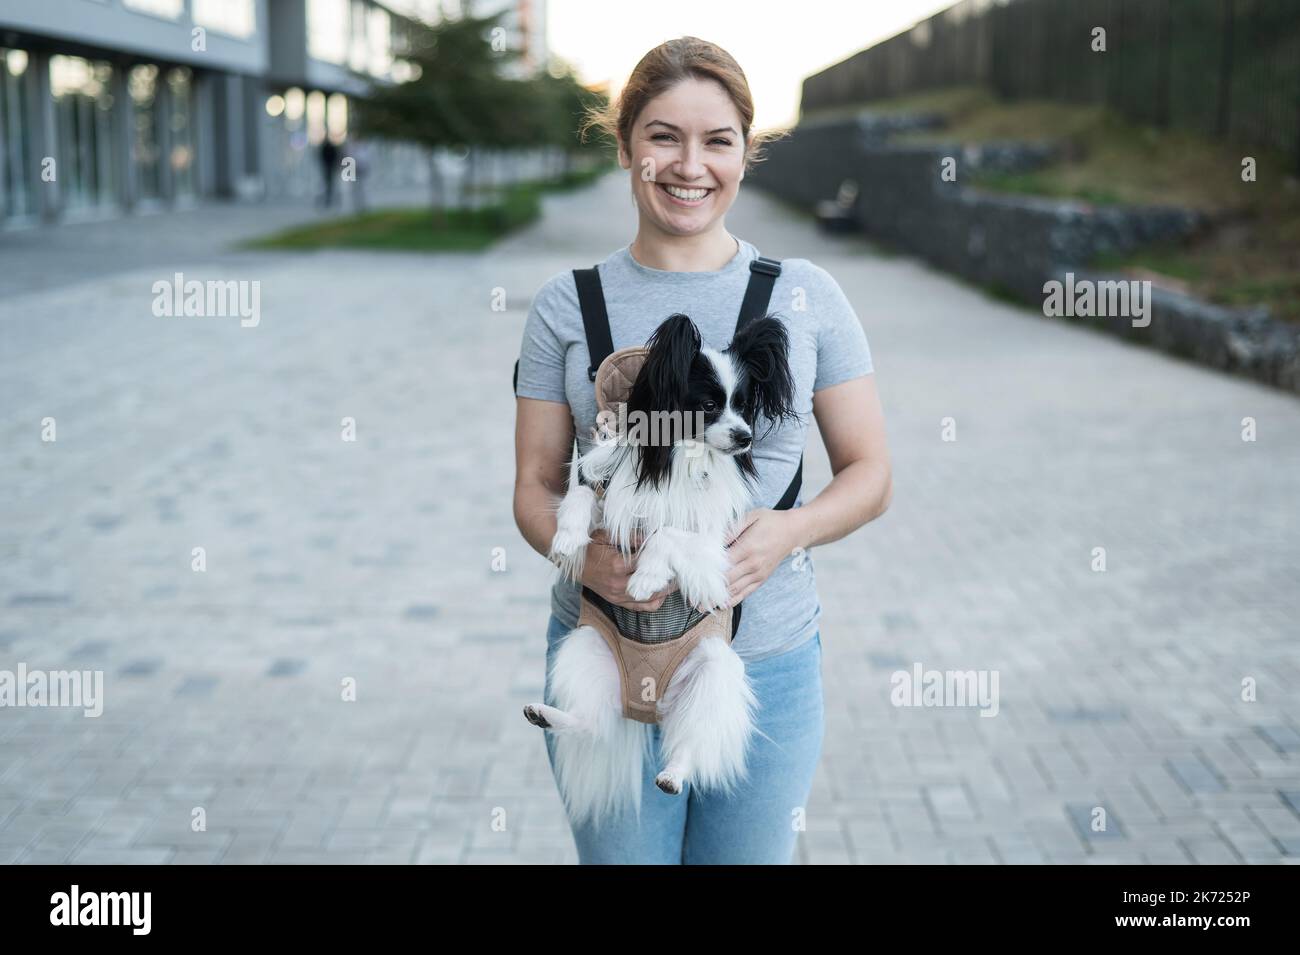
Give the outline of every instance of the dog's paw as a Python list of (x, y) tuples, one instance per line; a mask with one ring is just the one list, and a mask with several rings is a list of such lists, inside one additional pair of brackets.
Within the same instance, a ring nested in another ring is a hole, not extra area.
[(723, 610), (731, 605), (731, 599), (725, 576), (713, 576), (692, 580), (683, 578), (679, 583), (684, 597), (691, 606), (703, 613), (711, 613), (717, 610)]
[(587, 532), (562, 527), (558, 529), (551, 543), (550, 552), (551, 558), (570, 558), (576, 555), (591, 542), (591, 538)]
[(551, 728), (551, 724), (545, 718), (540, 711), (539, 707), (534, 704), (529, 704), (524, 707), (523, 712), (528, 722), (540, 728), (546, 729)]
[(670, 580), (667, 575), (656, 573), (649, 568), (642, 567), (635, 571), (629, 579), (627, 586), (627, 594), (634, 600), (642, 601), (646, 600), (667, 586)]
[(672, 771), (666, 770), (656, 775), (655, 784), (660, 790), (669, 795), (679, 795), (682, 791), (682, 782)]

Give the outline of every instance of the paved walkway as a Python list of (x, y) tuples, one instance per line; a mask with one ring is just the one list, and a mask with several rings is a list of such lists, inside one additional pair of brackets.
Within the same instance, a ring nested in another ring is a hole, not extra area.
[[(540, 693), (550, 566), (523, 544), (512, 522), (512, 364), (530, 294), (551, 273), (595, 261), (632, 236), (633, 210), (620, 177), (582, 193), (548, 198), (546, 221), (482, 256), (334, 253), (239, 256), (177, 243), (172, 254), (0, 298), (0, 669), (102, 669), (106, 705), (97, 720), (60, 708), (0, 709), (0, 862), (558, 862), (575, 860), (539, 735), (518, 712)], [(859, 311), (875, 354), (896, 465), (896, 503), (882, 521), (815, 554), (823, 604), (828, 733), (799, 855), (803, 862), (1274, 862), (1300, 859), (1300, 543), (1300, 407), (1295, 398), (1010, 307), (907, 259), (882, 256), (859, 241), (819, 237), (804, 219), (750, 192), (728, 223), (770, 255), (809, 257), (831, 270)], [(261, 320), (153, 317), (151, 284), (179, 270), (188, 278), (261, 281)], [(891, 673), (914, 667), (997, 672), (1001, 697), (995, 719), (968, 708), (898, 708), (889, 703)], [(202, 226), (202, 218), (156, 217), (155, 241)], [(823, 450), (809, 451), (809, 488), (829, 478)], [(44, 417), (57, 419), (57, 442), (39, 441)], [(340, 440), (341, 419), (355, 418), (357, 441)], [(1257, 421), (1258, 441), (1240, 440), (1245, 416)], [(191, 570), (193, 548), (205, 548), (206, 573)], [(508, 311), (491, 310), (495, 287), (506, 289)], [(941, 421), (951, 417), (958, 440), (943, 441)], [(1105, 547), (1106, 572), (1092, 570), (1096, 548)]]

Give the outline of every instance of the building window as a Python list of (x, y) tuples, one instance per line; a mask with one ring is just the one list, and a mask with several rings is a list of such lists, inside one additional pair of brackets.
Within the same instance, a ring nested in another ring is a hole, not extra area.
[(254, 0), (193, 0), (192, 13), (194, 23), (234, 37), (245, 39), (253, 35), (256, 30), (256, 16)]
[(160, 200), (163, 194), (161, 157), (162, 153), (161, 116), (159, 97), (159, 68), (152, 64), (141, 64), (130, 69), (127, 75), (127, 88), (132, 107), (131, 160), (140, 200)]
[(355, 72), (365, 72), (368, 59), (368, 49), (366, 35), (366, 21), (367, 7), (363, 0), (351, 0), (351, 7), (348, 67)]
[(52, 97), (57, 148), (57, 180), (62, 186), (61, 193), (66, 208), (74, 210), (99, 208), (114, 204), (118, 171), (114, 153), (112, 113), (114, 106), (111, 90), (114, 70), (109, 63), (88, 61), (79, 57), (57, 55), (50, 57), (50, 89)]
[(350, 27), (349, 29), (350, 9), (349, 0), (308, 0), (307, 12), (308, 30), (308, 52), (312, 58), (342, 66), (348, 60)]
[(347, 138), (348, 130), (348, 99), (344, 94), (335, 93), (328, 96), (326, 108), (326, 127), (328, 138), (337, 145), (343, 144)]
[(306, 116), (308, 143), (313, 146), (317, 146), (324, 140), (326, 133), (326, 97), (324, 93), (318, 90), (309, 93), (306, 97)]
[(131, 10), (177, 21), (183, 14), (185, 9), (185, 0), (123, 0), (124, 6)]
[(169, 160), (175, 197), (183, 199), (196, 196), (194, 121), (194, 101), (192, 72), (189, 68), (179, 67), (170, 70), (167, 75), (170, 137), (170, 153)]
[(28, 55), (25, 50), (0, 48), (0, 218), (21, 218), (36, 215), (36, 177), (32, 168), (29, 105), (34, 78), (30, 69)]
[(367, 35), (369, 50), (368, 72), (373, 76), (379, 78), (386, 78), (390, 75), (392, 67), (392, 28), (390, 15), (383, 8), (375, 7), (370, 9), (368, 16)]

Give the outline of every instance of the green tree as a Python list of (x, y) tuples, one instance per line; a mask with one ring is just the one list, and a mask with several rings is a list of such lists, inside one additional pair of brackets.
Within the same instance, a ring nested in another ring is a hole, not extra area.
[(443, 180), (432, 151), (445, 148), (474, 150), (478, 148), (520, 144), (516, 127), (527, 124), (538, 103), (538, 90), (532, 81), (510, 78), (503, 73), (518, 55), (507, 49), (494, 49), (493, 32), (502, 14), (485, 17), (468, 16), (431, 26), (413, 21), (410, 31), (410, 51), (405, 57), (415, 68), (413, 78), (401, 84), (378, 87), (357, 103), (357, 127), (362, 134), (422, 144), (429, 147), (434, 215), (445, 206)]
[(607, 97), (584, 87), (568, 64), (556, 59), (535, 79), (537, 100), (535, 141), (552, 146), (560, 147), (565, 165), (561, 173), (567, 173), (569, 160), (575, 154), (597, 155), (609, 151), (610, 145), (597, 138), (589, 137), (584, 140), (578, 132), (590, 107), (603, 107)]

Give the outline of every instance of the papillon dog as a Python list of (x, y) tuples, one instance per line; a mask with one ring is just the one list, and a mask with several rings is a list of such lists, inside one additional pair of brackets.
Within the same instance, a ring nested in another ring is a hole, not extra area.
[[(628, 395), (624, 427), (616, 432), (604, 420), (588, 450), (572, 459), (568, 492), (559, 504), (550, 557), (567, 577), (578, 580), (593, 529), (603, 528), (611, 545), (636, 564), (627, 584), (627, 597), (642, 602), (677, 581), (659, 610), (642, 613), (611, 606), (621, 619), (645, 623), (663, 613), (696, 620), (730, 606), (728, 542), (751, 505), (757, 473), (751, 453), (760, 416), (770, 428), (796, 415), (786, 327), (771, 315), (745, 323), (725, 351), (703, 346), (698, 329), (688, 317), (677, 313), (662, 323), (647, 343), (648, 351)], [(644, 761), (651, 751), (652, 725), (623, 716), (621, 674), (611, 648), (593, 627), (582, 625), (561, 639), (550, 673), (555, 705), (533, 704), (524, 708), (528, 721), (553, 733), (556, 780), (574, 824), (631, 808), (639, 813)], [(741, 661), (727, 639), (718, 634), (704, 637), (678, 666), (654, 708), (662, 733), (663, 765), (655, 780), (661, 791), (676, 795), (689, 783), (704, 791), (731, 791), (745, 775), (746, 749), (755, 728), (757, 702)]]

